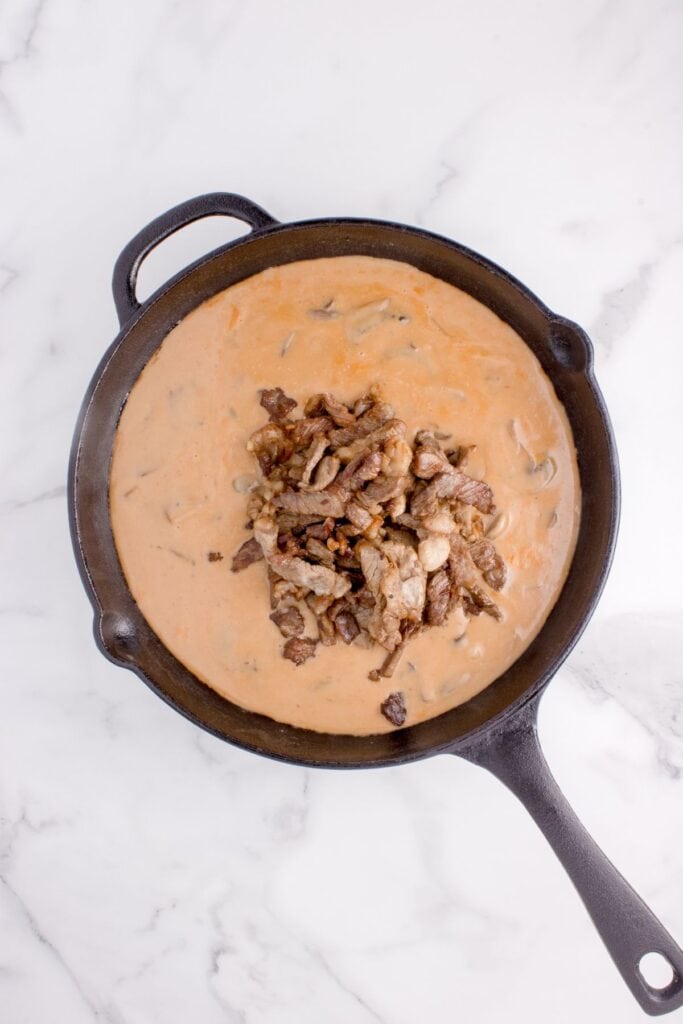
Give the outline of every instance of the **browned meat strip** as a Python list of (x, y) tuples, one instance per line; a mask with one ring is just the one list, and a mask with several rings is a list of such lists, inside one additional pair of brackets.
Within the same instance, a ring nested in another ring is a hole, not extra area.
[[(324, 523), (326, 518), (321, 515), (305, 515), (286, 512), (283, 512), (278, 515), (278, 524), (280, 531), (284, 532), (289, 531), (295, 533), (300, 533), (314, 525)], [(334, 523), (333, 518), (330, 522)]]
[(397, 566), (400, 582), (401, 617), (402, 623), (416, 623), (421, 621), (426, 598), (426, 587), (427, 575), (415, 550), (412, 546), (386, 540), (382, 545), (382, 550), (391, 561)]
[(345, 644), (350, 644), (360, 633), (360, 628), (356, 619), (352, 612), (347, 609), (343, 609), (336, 614), (334, 621), (334, 625), (338, 634)]
[(506, 582), (506, 567), (501, 557), (496, 550), (492, 542), (483, 537), (470, 545), (470, 553), (475, 564), (482, 574), (485, 581), (493, 590), (500, 591)]
[(315, 649), (317, 645), (317, 641), (304, 637), (291, 637), (285, 644), (283, 650), (283, 656), (298, 666), (302, 664), (309, 658), (315, 654)]
[(498, 621), (502, 620), (502, 612), (498, 606), (477, 584), (467, 587), (467, 593), (465, 597), (465, 606), (470, 614), (478, 614), (482, 610)]
[(371, 434), (394, 417), (394, 408), (385, 402), (377, 402), (351, 426), (343, 427), (333, 431), (330, 437), (332, 446), (336, 448), (349, 445), (355, 440), (366, 437)]
[(404, 493), (408, 483), (407, 476), (395, 477), (380, 475), (367, 486), (364, 490), (364, 496), (368, 501), (380, 503), (381, 504), (389, 501)]
[(231, 572), (238, 572), (243, 570), (253, 563), (263, 558), (263, 552), (260, 545), (256, 539), (253, 537), (243, 543), (237, 553), (233, 556), (231, 568)]
[(306, 542), (306, 551), (309, 556), (316, 561), (331, 568), (335, 567), (335, 558), (333, 552), (320, 540), (314, 537), (309, 536)]
[(376, 600), (366, 627), (372, 638), (391, 652), (401, 640), (400, 627), (402, 606), (400, 587), (400, 577), (398, 568), (375, 547), (367, 541), (360, 541), (355, 549), (360, 555), (361, 568), (368, 588)]
[(372, 515), (360, 504), (356, 500), (351, 500), (346, 507), (346, 515), (350, 522), (361, 532), (369, 528), (373, 521)]
[(368, 588), (375, 598), (375, 604), (367, 628), (373, 638), (391, 652), (401, 641), (400, 625), (404, 621), (421, 621), (426, 595), (426, 575), (413, 548), (394, 542), (385, 542), (378, 548), (366, 541), (360, 541), (356, 548), (360, 555), (361, 568)]
[(382, 453), (378, 450), (371, 450), (359, 454), (339, 473), (336, 479), (336, 484), (341, 485), (349, 492), (355, 491), (365, 483), (374, 479), (379, 474), (382, 462)]
[(300, 484), (307, 485), (310, 483), (311, 475), (318, 465), (322, 458), (328, 443), (327, 436), (322, 433), (318, 433), (314, 437), (306, 457), (306, 462), (302, 474)]
[(308, 485), (307, 490), (312, 491), (321, 491), (326, 489), (334, 480), (340, 467), (340, 460), (334, 456), (324, 456), (318, 465), (315, 474), (314, 482)]
[(335, 521), (332, 517), (328, 517), (323, 521), (307, 527), (305, 532), (308, 537), (313, 537), (324, 542), (332, 535), (335, 525)]
[(271, 612), (270, 618), (277, 626), (281, 633), (285, 638), (289, 638), (299, 636), (304, 632), (305, 625), (303, 617), (298, 608), (294, 606), (284, 607)]
[(468, 587), (476, 581), (476, 569), (468, 548), (462, 540), (459, 535), (451, 535), (450, 541), (451, 551), (447, 566), (452, 588)]
[(261, 389), (260, 405), (268, 412), (271, 421), (279, 421), (287, 418), (290, 412), (296, 407), (297, 403), (294, 399), (288, 398), (280, 387), (276, 387), (272, 389)]
[(382, 714), (394, 725), (398, 727), (402, 726), (405, 722), (407, 717), (407, 710), (405, 702), (405, 695), (399, 691), (390, 694), (380, 706)]
[(326, 491), (316, 492), (286, 491), (273, 499), (273, 505), (277, 508), (292, 512), (298, 515), (317, 515), (325, 517), (341, 518), (344, 513), (344, 505), (342, 500), (337, 496)]
[(448, 616), (450, 599), (451, 594), (449, 576), (445, 569), (440, 569), (431, 576), (427, 584), (427, 595), (426, 620), (429, 626), (440, 626), (444, 624)]
[(448, 461), (438, 441), (431, 431), (420, 431), (416, 434), (415, 443), (416, 447), (412, 467), (415, 476), (422, 479), (430, 480), (438, 473), (448, 469)]
[(298, 557), (293, 557), (279, 552), (277, 544), (277, 526), (273, 518), (262, 516), (254, 524), (254, 534), (268, 563), (275, 572), (284, 579), (298, 586), (306, 588), (319, 595), (330, 595), (337, 598), (343, 596), (350, 588), (350, 581), (343, 575), (322, 565), (313, 565)]
[(476, 480), (450, 467), (448, 471), (437, 473), (422, 491), (413, 497), (410, 508), (413, 515), (419, 517), (434, 515), (438, 509), (440, 500), (451, 500), (456, 499), (467, 504), (473, 505), (486, 515), (494, 510), (493, 495), (490, 487), (483, 481)]
[(306, 403), (304, 410), (305, 416), (317, 416), (326, 411), (337, 427), (348, 427), (355, 424), (356, 418), (352, 412), (342, 403), (328, 393), (313, 395)]
[(389, 441), (393, 439), (404, 438), (406, 433), (406, 425), (402, 420), (392, 419), (372, 433), (354, 441), (350, 444), (336, 449), (336, 454), (344, 463), (348, 463), (361, 453), (380, 448), (384, 451)]
[(275, 423), (268, 423), (253, 433), (247, 443), (247, 449), (255, 455), (264, 476), (269, 476), (275, 465), (288, 459), (293, 452), (293, 448), (284, 431), (280, 425)]
[(416, 451), (413, 461), (412, 468), (415, 475), (419, 478), (427, 480), (431, 480), (438, 472), (442, 472), (447, 461), (443, 452), (435, 452), (426, 448)]
[(300, 447), (308, 445), (315, 434), (329, 430), (330, 426), (330, 420), (326, 417), (314, 417), (297, 420), (292, 424), (288, 426), (288, 435), (289, 439), (295, 447)]

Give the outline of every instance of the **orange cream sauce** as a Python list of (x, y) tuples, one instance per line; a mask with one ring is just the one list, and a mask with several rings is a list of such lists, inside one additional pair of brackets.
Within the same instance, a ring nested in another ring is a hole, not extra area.
[[(172, 330), (144, 369), (124, 407), (115, 441), (110, 481), (111, 514), (118, 553), (130, 589), (148, 623), (164, 643), (199, 679), (237, 704), (280, 721), (320, 731), (364, 735), (395, 729), (380, 713), (380, 703), (394, 690), (404, 691), (410, 725), (443, 713), (484, 689), (518, 657), (540, 630), (562, 587), (573, 554), (579, 521), (580, 489), (573, 440), (565, 412), (535, 356), (512, 329), (471, 296), (404, 263), (359, 256), (297, 262), (267, 270), (220, 293), (197, 308)], [(265, 562), (256, 563), (237, 575), (230, 571), (231, 556), (249, 535), (244, 528), (247, 496), (239, 489), (259, 472), (245, 445), (250, 434), (267, 419), (259, 403), (259, 389), (279, 385), (302, 405), (311, 393), (328, 390), (343, 400), (353, 400), (377, 382), (410, 431), (431, 427), (453, 435), (449, 444), (477, 444), (466, 471), (492, 485), (500, 516), (491, 534), (508, 567), (508, 582), (496, 599), (505, 616), (500, 623), (484, 614), (464, 625), (456, 614), (446, 626), (430, 629), (410, 643), (393, 678), (370, 682), (367, 673), (381, 663), (385, 652), (355, 644), (318, 647), (316, 656), (298, 667), (281, 657), (283, 639), (271, 621)], [(340, 315), (329, 319), (313, 312), (331, 302)], [(208, 552), (221, 552), (224, 560), (208, 562)]]

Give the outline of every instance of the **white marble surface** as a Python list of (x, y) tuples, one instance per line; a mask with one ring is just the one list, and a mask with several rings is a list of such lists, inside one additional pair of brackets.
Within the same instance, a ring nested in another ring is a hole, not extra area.
[[(469, 1024), (626, 1024), (644, 1019), (611, 964), (565, 876), (520, 806), (487, 774), (453, 758), (374, 773), (335, 774), (282, 767), (232, 749), (182, 721), (131, 675), (103, 661), (91, 640), (91, 614), (70, 553), (64, 490), (67, 456), (79, 402), (98, 357), (117, 331), (108, 278), (117, 250), (152, 216), (189, 195), (215, 189), (242, 191), (283, 219), (342, 213), (395, 218), (449, 234), (503, 263), (559, 311), (586, 325), (596, 341), (598, 375), (612, 411), (623, 467), (624, 520), (614, 569), (598, 614), (542, 704), (541, 737), (559, 781), (596, 838), (672, 930), (683, 941), (683, 534), (678, 526), (683, 498), (680, 303), (683, 270), (682, 7), (676, 0), (560, 2), (290, 2), (10, 0), (0, 7), (0, 644), (0, 1021), (4, 1024), (90, 1023), (401, 1024), (465, 1021)], [(147, 291), (193, 256), (238, 232), (239, 227), (211, 221), (166, 244), (142, 273)]]

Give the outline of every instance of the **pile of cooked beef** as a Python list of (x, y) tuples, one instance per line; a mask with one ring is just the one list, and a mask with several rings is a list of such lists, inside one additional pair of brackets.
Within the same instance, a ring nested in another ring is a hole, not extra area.
[[(298, 666), (315, 654), (317, 645), (360, 642), (369, 647), (379, 645), (387, 652), (381, 666), (369, 672), (370, 680), (391, 676), (408, 641), (423, 629), (444, 625), (456, 607), (467, 617), (486, 613), (499, 620), (500, 610), (486, 589), (500, 590), (505, 583), (506, 567), (487, 535), (495, 510), (491, 487), (463, 472), (471, 447), (442, 447), (449, 437), (422, 429), (410, 443), (406, 427), (376, 387), (353, 403), (344, 404), (328, 393), (313, 396), (306, 402), (302, 418), (292, 416), (297, 403), (278, 387), (261, 391), (261, 403), (270, 420), (249, 438), (248, 447), (258, 462), (263, 478), (248, 485), (247, 528), (253, 533), (232, 559), (233, 573), (265, 558), (270, 586), (271, 618), (285, 639), (283, 655)], [(393, 724), (402, 725), (407, 715), (403, 693), (392, 693), (380, 709)], [(305, 637), (306, 622), (300, 607), (306, 603), (317, 623), (317, 637)]]

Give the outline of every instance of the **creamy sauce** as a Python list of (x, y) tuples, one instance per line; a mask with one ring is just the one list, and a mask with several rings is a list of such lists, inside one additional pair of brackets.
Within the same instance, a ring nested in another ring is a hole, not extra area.
[[(541, 628), (562, 587), (573, 553), (579, 520), (580, 492), (573, 440), (565, 412), (533, 353), (510, 327), (469, 295), (404, 263), (365, 257), (343, 257), (294, 263), (264, 271), (203, 303), (172, 330), (144, 369), (123, 410), (114, 447), (110, 485), (111, 514), (118, 553), (130, 590), (149, 624), (169, 650), (200, 679), (233, 702), (281, 721), (320, 731), (361, 735), (394, 730), (378, 708), (392, 690), (405, 692), (409, 725), (445, 712), (482, 690), (518, 658)], [(469, 621), (465, 634), (459, 616), (411, 641), (393, 678), (370, 682), (367, 672), (382, 663), (383, 651), (355, 645), (318, 646), (317, 655), (299, 668), (281, 657), (282, 637), (271, 621), (265, 563), (257, 563), (237, 575), (230, 572), (231, 556), (249, 535), (244, 528), (247, 496), (238, 489), (258, 470), (245, 445), (250, 434), (267, 420), (257, 390), (278, 385), (302, 405), (311, 393), (328, 390), (344, 401), (354, 399), (377, 381), (410, 431), (431, 427), (452, 435), (452, 444), (477, 444), (466, 471), (490, 483), (500, 515), (491, 536), (508, 567), (508, 583), (496, 599), (505, 616), (501, 623), (484, 614)], [(210, 562), (208, 552), (220, 552), (224, 559)]]

